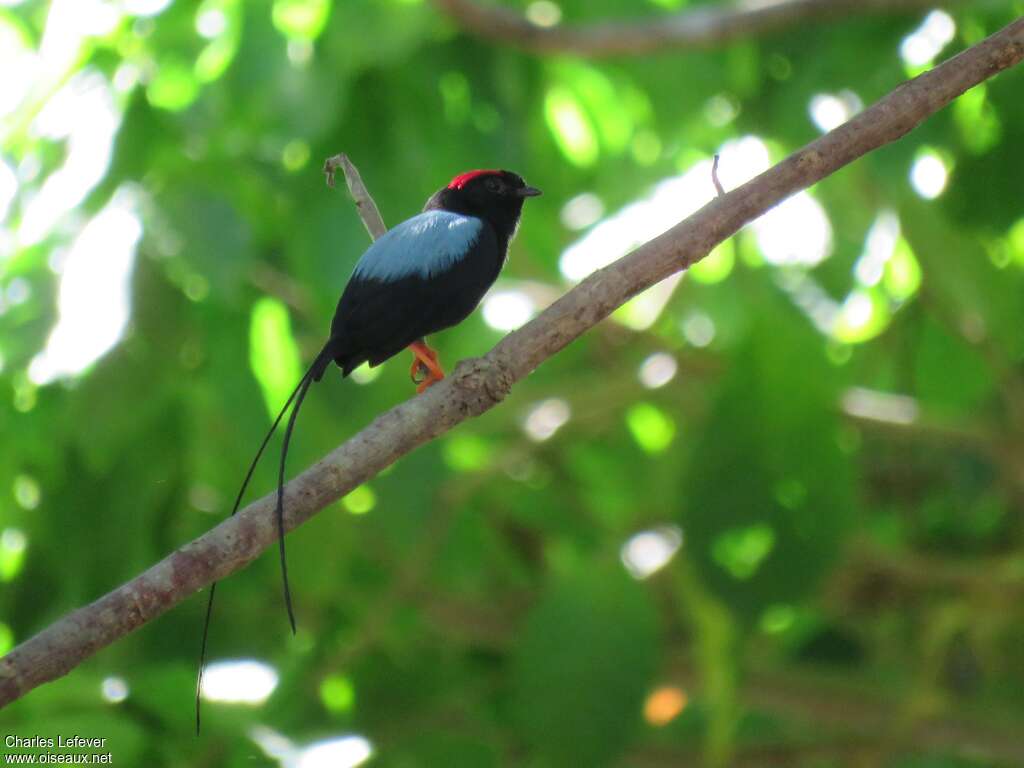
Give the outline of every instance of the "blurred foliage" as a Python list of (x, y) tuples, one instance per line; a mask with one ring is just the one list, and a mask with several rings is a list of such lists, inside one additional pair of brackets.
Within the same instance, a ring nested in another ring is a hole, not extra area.
[[(4, 733), (106, 737), (116, 765), (298, 765), (303, 747), (353, 733), (371, 741), (373, 766), (815, 765), (964, 766), (1019, 764), (1024, 720), (1024, 442), (1024, 72), (1014, 70), (971, 91), (915, 132), (820, 183), (774, 240), (786, 251), (811, 238), (815, 209), (828, 229), (816, 259), (777, 259), (767, 230), (744, 231), (661, 297), (653, 311), (634, 303), (522, 381), (504, 405), (415, 452), (317, 517), (288, 540), (300, 631), (288, 637), (274, 556), (224, 583), (211, 637), (214, 658), (261, 658), (281, 676), (272, 696), (257, 708), (208, 702), (203, 737), (191, 736), (192, 686), (203, 600), (193, 599), (0, 713)], [(776, 160), (820, 134), (814, 120), (870, 103), (928, 65), (903, 51), (929, 18), (953, 38), (930, 54), (944, 59), (1024, 13), (1024, 3), (961, 4), (951, 18), (917, 14), (853, 17), (709, 50), (600, 61), (535, 57), (466, 36), (423, 0), (5, 1), (0, 8), (0, 573), (0, 648), (5, 650), (213, 526), (224, 514), (272, 416), (324, 338), (338, 294), (368, 238), (348, 198), (324, 186), (318, 163), (339, 150), (351, 154), (390, 225), (410, 215), (457, 171), (507, 166), (546, 191), (528, 210), (498, 289), (540, 307), (567, 288), (558, 259), (584, 230), (745, 136)], [(313, 388), (293, 441), (291, 470), (307, 465), (412, 392), (405, 358)], [(697, 1), (564, 0), (555, 8), (566, 22), (666, 13)], [(446, 362), (485, 352), (502, 334), (478, 314), (434, 340)], [(253, 492), (274, 486), (273, 462), (263, 462)], [(723, 181), (756, 169), (730, 167), (724, 150)]]

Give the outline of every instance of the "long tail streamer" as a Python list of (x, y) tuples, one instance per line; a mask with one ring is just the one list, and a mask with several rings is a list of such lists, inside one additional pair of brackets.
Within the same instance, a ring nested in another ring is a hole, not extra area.
[[(285, 545), (283, 489), (286, 458), (291, 435), (298, 411), (312, 382), (319, 379), (332, 358), (330, 341), (328, 342), (301, 379), (276, 417), (250, 465), (233, 505), (231, 516), (236, 514), (258, 463), (275, 431), (294, 401), (295, 405), (287, 425), (279, 470), (277, 501), (275, 513), (279, 537), (279, 555), (281, 563), (284, 597), (290, 625), (294, 635), (296, 628), (287, 573)], [(201, 697), (212, 612), (218, 581), (211, 584), (204, 620), (197, 678), (195, 703), (197, 736), (201, 729)]]

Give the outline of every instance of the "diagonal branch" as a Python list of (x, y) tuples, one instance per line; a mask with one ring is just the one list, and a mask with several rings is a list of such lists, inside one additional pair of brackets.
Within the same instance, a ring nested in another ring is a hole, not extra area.
[[(700, 211), (611, 265), (592, 274), (530, 322), (504, 338), (483, 358), (463, 361), (451, 377), (385, 413), (286, 486), (289, 531), (423, 443), (500, 403), (512, 385), (641, 291), (703, 258), (713, 247), (797, 191), (807, 188), (863, 155), (896, 140), (971, 87), (1024, 60), (1024, 22), (1023, 18), (923, 75), (904, 84), (852, 120), (815, 141), (741, 187), (715, 199)], [(247, 564), (276, 539), (271, 493), (92, 604), (68, 614), (0, 659), (0, 707), (40, 685), (67, 673), (87, 657), (163, 613), (210, 582), (224, 578)]]
[(735, 40), (758, 36), (809, 21), (831, 21), (842, 16), (873, 14), (895, 14), (952, 4), (959, 0), (938, 3), (934, 0), (750, 0), (722, 6), (698, 6), (675, 13), (643, 20), (620, 20), (561, 26), (542, 26), (513, 10), (497, 5), (483, 4), (475, 0), (433, 0), (435, 6), (462, 27), (476, 36), (510, 44), (534, 53), (567, 53), (593, 57), (641, 54), (667, 48), (691, 49), (715, 47)]

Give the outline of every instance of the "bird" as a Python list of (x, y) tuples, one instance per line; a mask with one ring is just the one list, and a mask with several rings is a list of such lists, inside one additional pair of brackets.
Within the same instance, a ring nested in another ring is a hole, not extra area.
[[(510, 241), (516, 235), (525, 199), (542, 194), (538, 188), (528, 185), (520, 175), (509, 170), (477, 169), (458, 174), (428, 199), (422, 211), (385, 232), (360, 256), (338, 302), (329, 337), (281, 409), (253, 459), (235, 501), (231, 515), (237, 511), (258, 462), (277, 427), (294, 402), (285, 431), (279, 466), (275, 512), (285, 605), (292, 633), (296, 628), (287, 571), (284, 538), (284, 481), (287, 453), (298, 413), (311, 384), (321, 381), (333, 362), (345, 377), (364, 362), (375, 367), (406, 349), (414, 354), (410, 374), (419, 394), (445, 377), (436, 351), (428, 346), (424, 337), (463, 322), (476, 308), (506, 263)], [(200, 731), (200, 699), (209, 628), (216, 585), (214, 581), (209, 592), (202, 638), (196, 693), (196, 730)]]

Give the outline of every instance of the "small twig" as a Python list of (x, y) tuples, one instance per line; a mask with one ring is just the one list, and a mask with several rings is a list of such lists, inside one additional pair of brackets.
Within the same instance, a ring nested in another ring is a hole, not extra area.
[(335, 171), (340, 168), (344, 174), (348, 188), (353, 199), (360, 217), (372, 239), (376, 240), (387, 231), (386, 227), (376, 204), (367, 189), (357, 169), (343, 152), (325, 159), (323, 168), (326, 178), (327, 185), (332, 188), (335, 186)]
[(714, 156), (711, 172), (712, 181), (716, 190), (718, 196), (721, 197), (726, 194), (718, 176), (718, 168), (720, 160), (720, 155), (716, 154)]

